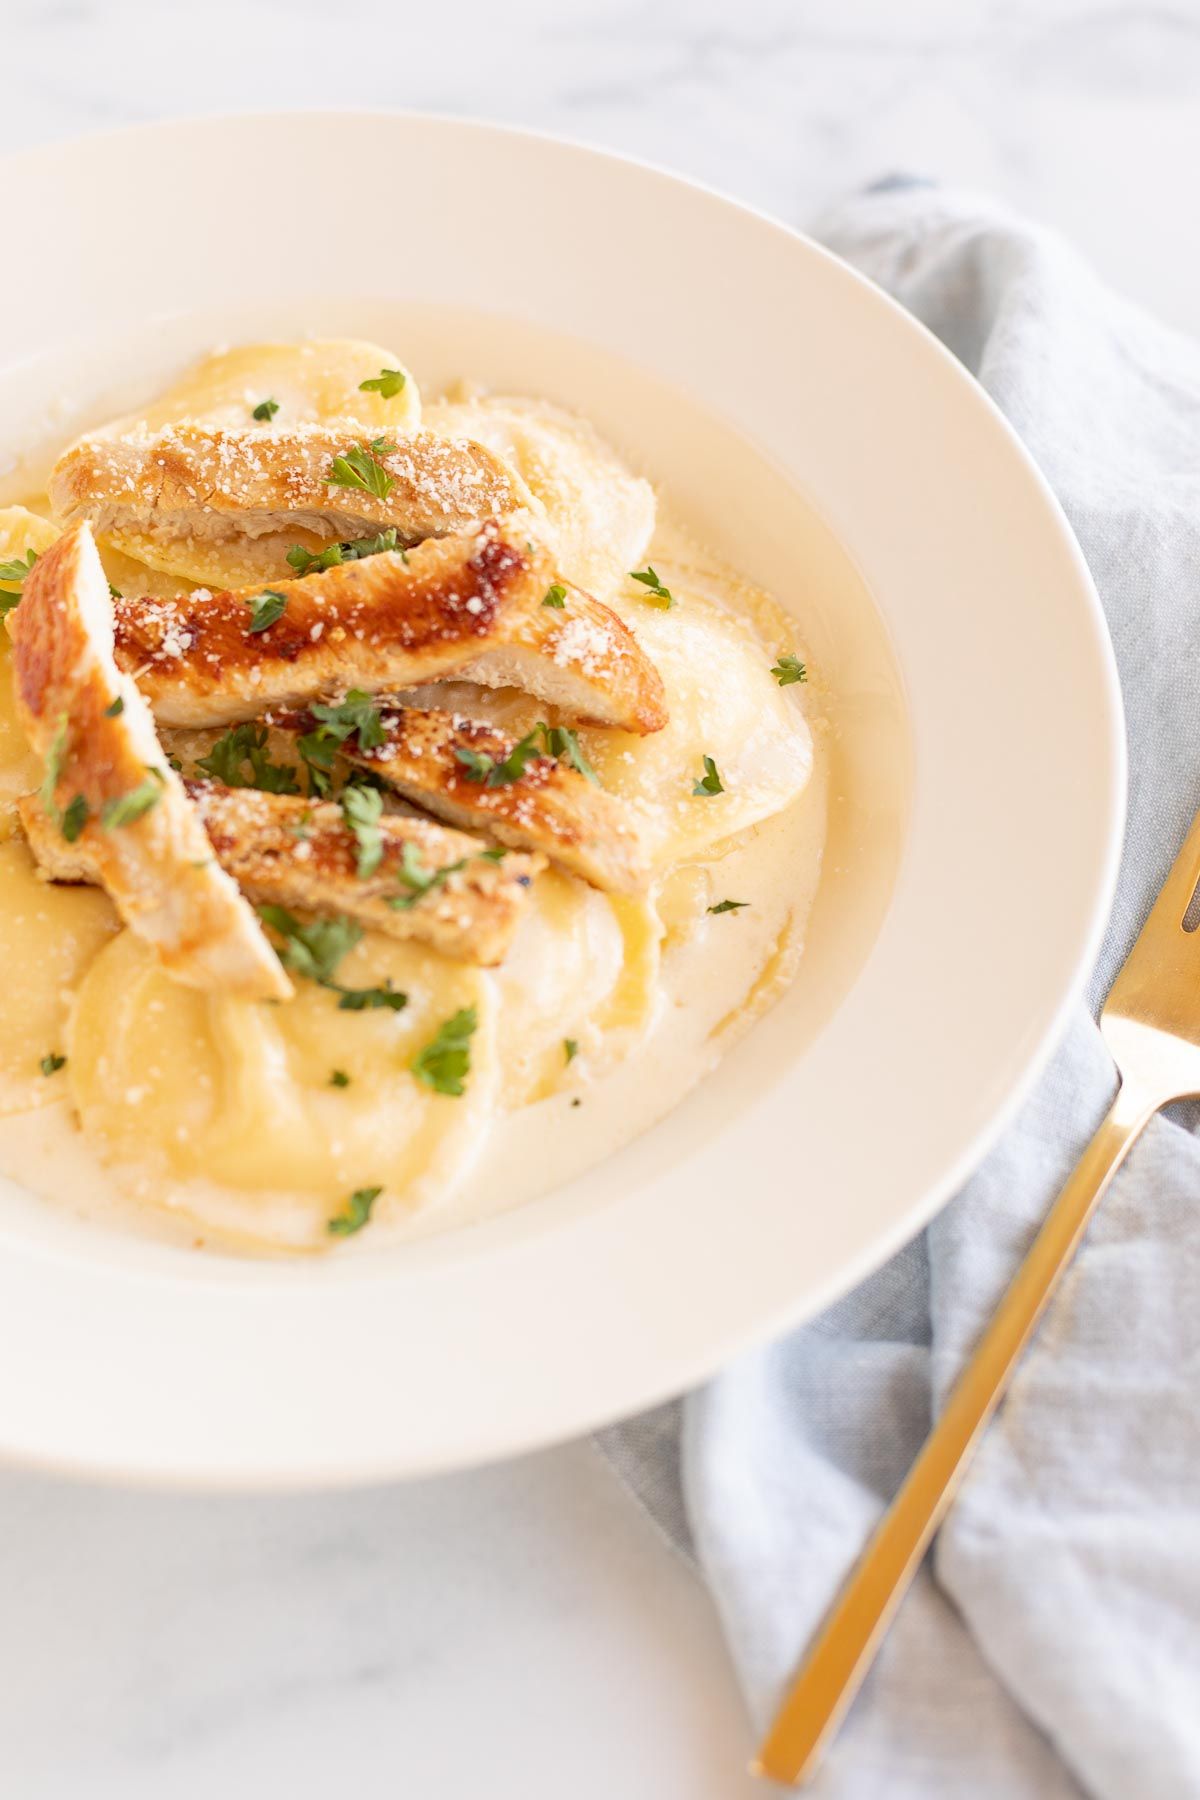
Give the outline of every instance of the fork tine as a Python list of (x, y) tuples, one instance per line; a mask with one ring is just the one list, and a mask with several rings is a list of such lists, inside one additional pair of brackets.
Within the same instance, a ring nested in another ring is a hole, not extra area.
[(1182, 923), (1200, 879), (1200, 811), (1194, 818), (1187, 836), (1143, 925), (1142, 932), (1182, 928)]

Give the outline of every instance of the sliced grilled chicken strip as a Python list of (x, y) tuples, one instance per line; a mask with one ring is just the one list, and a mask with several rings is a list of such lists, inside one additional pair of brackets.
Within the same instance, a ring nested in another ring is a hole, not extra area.
[(279, 532), (313, 533), (320, 541), (351, 539), (393, 526), (407, 543), (458, 532), (531, 505), (526, 485), (501, 458), (481, 444), (422, 431), (395, 439), (356, 439), (352, 433), (316, 424), (265, 432), (182, 423), (153, 435), (85, 436), (68, 448), (53, 469), (48, 487), (53, 506), (66, 521), (88, 518), (99, 535), (130, 533), (158, 542), (253, 539)]
[(87, 862), (91, 878), (106, 889), (129, 928), (155, 947), (168, 974), (186, 985), (256, 998), (287, 998), (293, 990), (256, 917), (229, 876), (214, 864), (204, 827), (160, 747), (149, 708), (133, 683), (119, 672), (113, 660), (112, 606), (108, 586), (88, 525), (74, 526), (39, 558), (25, 583), (21, 603), (8, 617), (17, 708), (30, 743), (47, 761), (44, 791), (21, 802), (22, 815), (36, 859), (52, 875), (58, 852)]
[[(392, 937), (418, 940), (457, 960), (492, 965), (503, 960), (534, 877), (546, 863), (541, 856), (506, 853), (500, 863), (487, 857), (481, 841), (422, 819), (386, 814), (378, 821), (380, 856), (377, 868), (364, 878), (358, 874), (360, 847), (338, 804), (225, 787), (217, 783), (188, 783), (188, 790), (207, 833), (206, 850), (253, 901), (317, 914), (346, 916)], [(34, 809), (26, 825), (36, 857), (59, 880), (96, 880), (89, 843), (67, 844), (47, 826), (43, 815)]]
[(502, 643), (481, 649), (481, 653), (452, 677), (491, 687), (514, 687), (550, 702), (572, 718), (583, 722), (615, 726), (643, 735), (662, 729), (668, 721), (664, 687), (659, 673), (624, 622), (610, 608), (579, 589), (562, 583), (567, 597), (561, 607), (541, 606), (523, 615)]
[[(584, 775), (545, 753), (526, 761), (517, 779), (489, 786), (487, 776), (509, 760), (518, 739), (492, 726), (452, 712), (383, 705), (378, 710), (385, 743), (364, 751), (355, 732), (341, 743), (340, 751), (351, 763), (372, 769), (400, 794), (454, 825), (482, 829), (502, 844), (537, 851), (600, 889), (631, 894), (643, 893), (649, 879), (649, 866), (637, 830), (618, 802)], [(310, 714), (270, 715), (269, 724), (298, 733), (319, 729), (318, 721)]]
[[(657, 730), (667, 721), (660, 676), (616, 614), (584, 596), (569, 628), (542, 623), (563, 616), (542, 604), (555, 579), (548, 550), (511, 523), (421, 544), (408, 553), (385, 552), (271, 586), (188, 594), (172, 600), (126, 596), (115, 602), (117, 660), (138, 682), (161, 722), (172, 725), (218, 725), (253, 718), (269, 708), (304, 706), (329, 691), (387, 692), (462, 675), (494, 685), (513, 683), (559, 707), (569, 717), (616, 725), (637, 732)], [(283, 609), (266, 629), (252, 630), (265, 604), (274, 610)]]
[(430, 679), (456, 668), (512, 631), (517, 616), (538, 605), (552, 574), (547, 551), (488, 526), (478, 533), (427, 542), (408, 553), (388, 552), (273, 585), (268, 592), (284, 602), (280, 617), (266, 629), (251, 630), (265, 594), (261, 587), (184, 595), (172, 600), (126, 597), (115, 601), (116, 656), (121, 667), (135, 675), (160, 722), (175, 725), (219, 725), (253, 718), (271, 706), (304, 704), (334, 688), (378, 691)]

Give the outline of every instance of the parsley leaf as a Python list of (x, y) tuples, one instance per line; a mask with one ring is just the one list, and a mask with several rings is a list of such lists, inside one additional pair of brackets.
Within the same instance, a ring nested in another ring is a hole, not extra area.
[(793, 653), (779, 656), (777, 663), (769, 670), (781, 687), (794, 683), (807, 682), (807, 668)]
[(321, 726), (317, 734), (340, 743), (353, 734), (357, 734), (359, 748), (364, 751), (383, 746), (387, 736), (379, 710), (371, 696), (363, 690), (353, 689), (336, 705), (314, 704), (310, 710)]
[(480, 785), (488, 781), (495, 767), (495, 761), (489, 754), (475, 751), (463, 746), (455, 746), (454, 757), (465, 767), (468, 780)]
[(566, 603), (567, 589), (560, 583), (554, 583), (548, 590), (541, 604), (545, 607), (549, 607), (553, 609), (563, 609)]
[(280, 409), (279, 403), (272, 398), (266, 398), (253, 408), (252, 416), (256, 421), (270, 422)]
[(498, 763), (491, 755), (462, 746), (455, 746), (454, 757), (465, 767), (469, 781), (492, 789), (516, 783), (523, 777), (529, 764), (545, 754), (567, 765), (595, 783), (598, 779), (582, 750), (576, 733), (567, 728), (539, 722), (527, 735), (514, 744), (506, 757)]
[(382, 987), (356, 989), (344, 987), (334, 980), (334, 974), (343, 957), (357, 945), (363, 934), (361, 926), (344, 916), (317, 919), (304, 924), (283, 907), (263, 904), (258, 908), (259, 916), (283, 941), (279, 954), (284, 966), (292, 972), (339, 994), (339, 1010), (359, 1011), (385, 1008), (397, 1012), (407, 1005), (407, 995), (386, 984)]
[(282, 617), (287, 605), (287, 596), (272, 590), (265, 590), (262, 595), (250, 597), (246, 602), (251, 610), (251, 620), (248, 630), (250, 634), (258, 634), (267, 630)]
[(43, 779), (39, 792), (42, 805), (48, 817), (59, 824), (61, 818), (55, 797), (57, 785), (67, 750), (69, 731), (68, 715), (63, 713), (45, 758)]
[(63, 838), (69, 843), (74, 843), (80, 835), (90, 816), (90, 809), (86, 796), (77, 793), (61, 815), (61, 830)]
[(487, 787), (492, 788), (510, 785), (522, 778), (529, 762), (540, 756), (539, 740), (545, 728), (539, 725), (515, 744), (506, 758), (491, 769), (487, 777)]
[(750, 903), (742, 902), (731, 899), (725, 899), (708, 907), (707, 912), (717, 915), (732, 912), (747, 907)]
[(377, 377), (362, 381), (359, 385), (359, 391), (367, 392), (372, 391), (378, 392), (383, 399), (391, 399), (402, 391), (406, 384), (406, 377), (403, 371), (384, 368)]
[(125, 704), (122, 696), (118, 695), (110, 705), (104, 709), (104, 716), (110, 718), (114, 718), (118, 717), (123, 713)]
[(43, 1076), (50, 1076), (62, 1069), (66, 1064), (67, 1060), (66, 1056), (55, 1053), (51, 1053), (41, 1058), (39, 1067)]
[(396, 1012), (402, 1011), (408, 1002), (407, 994), (392, 987), (388, 980), (382, 987), (354, 989), (339, 987), (332, 983), (325, 983), (326, 986), (335, 987), (340, 996), (338, 1010), (357, 1011), (387, 1009)]
[(0, 616), (12, 610), (19, 602), (21, 598), (20, 586), (38, 559), (36, 552), (31, 549), (26, 552), (24, 559), (19, 557), (0, 563), (0, 581), (17, 584), (18, 592), (0, 592)]
[(332, 772), (339, 753), (339, 742), (332, 737), (326, 738), (319, 730), (300, 737), (297, 745), (300, 755), (306, 766), (310, 795), (328, 796), (332, 787)]
[(327, 1221), (327, 1228), (330, 1234), (343, 1237), (353, 1235), (363, 1228), (369, 1221), (374, 1204), (383, 1190), (381, 1186), (371, 1186), (358, 1189), (350, 1196), (343, 1211)]
[(427, 894), (445, 883), (449, 877), (465, 868), (466, 857), (451, 864), (432, 869), (424, 863), (418, 846), (410, 840), (403, 843), (401, 867), (397, 874), (411, 890), (409, 894), (391, 897), (388, 904), (395, 910), (409, 910)]
[(275, 905), (262, 905), (257, 909), (262, 920), (285, 941), (280, 954), (285, 967), (294, 973), (327, 986), (333, 985), (332, 977), (341, 959), (356, 946), (362, 935), (362, 927), (344, 916), (319, 919), (304, 924), (287, 910)]
[(23, 581), (38, 559), (36, 552), (29, 548), (23, 558), (19, 556), (13, 559), (0, 563), (0, 580), (16, 583)]
[(377, 871), (383, 856), (383, 837), (380, 823), (383, 809), (383, 795), (378, 789), (355, 784), (346, 786), (339, 799), (346, 827), (354, 834), (358, 844), (357, 872), (359, 879), (367, 879)]
[(397, 528), (390, 527), (374, 535), (357, 540), (332, 544), (317, 552), (310, 552), (300, 545), (296, 545), (287, 553), (286, 560), (300, 576), (323, 571), (350, 561), (359, 560), (381, 553), (399, 551), (402, 556), (406, 553), (398, 543)]
[(119, 600), (123, 598), (122, 592), (110, 581), (107, 584), (110, 598), (114, 600)]
[(329, 1078), (329, 1085), (336, 1088), (344, 1088), (350, 1085), (350, 1075), (341, 1069), (333, 1069)]
[(566, 764), (594, 783), (598, 783), (598, 777), (584, 755), (575, 732), (567, 728), (543, 724), (539, 727), (543, 735), (547, 752), (558, 761)]
[(648, 565), (644, 571), (632, 572), (630, 578), (644, 586), (648, 590), (643, 597), (647, 603), (659, 610), (668, 610), (676, 603), (671, 592), (661, 581), (652, 566)]
[(300, 790), (295, 766), (271, 763), (267, 752), (268, 732), (264, 726), (248, 721), (232, 728), (214, 742), (207, 756), (197, 759), (196, 768), (202, 774), (232, 787), (249, 787), (276, 794), (298, 794)]
[(286, 560), (301, 578), (311, 573), (322, 572), (343, 562), (342, 546), (336, 542), (317, 552), (310, 552), (303, 545), (296, 544), (287, 552)]
[(343, 543), (340, 547), (344, 561), (360, 560), (382, 553), (395, 552), (399, 549), (402, 556), (405, 554), (402, 546), (398, 545), (397, 528), (391, 526), (385, 530), (366, 538)]
[(465, 1079), (470, 1070), (470, 1040), (477, 1028), (478, 1022), (476, 1008), (470, 1007), (459, 1010), (442, 1024), (434, 1038), (417, 1053), (410, 1065), (412, 1073), (422, 1083), (440, 1094), (458, 1097), (465, 1092)]
[(705, 773), (703, 777), (695, 782), (692, 792), (694, 796), (709, 797), (721, 794), (725, 791), (715, 762), (711, 756), (705, 755), (703, 761)]
[(577, 1055), (579, 1046), (577, 1040), (565, 1038), (563, 1044), (565, 1062), (568, 1066)]
[(160, 770), (150, 767), (146, 777), (137, 787), (107, 803), (101, 811), (100, 822), (103, 829), (110, 831), (123, 828), (139, 820), (158, 803), (162, 796), (164, 777)]
[(358, 444), (332, 459), (330, 474), (326, 478), (328, 484), (363, 490), (381, 499), (386, 499), (395, 481), (379, 460), (380, 454), (396, 447), (380, 437), (369, 446)]

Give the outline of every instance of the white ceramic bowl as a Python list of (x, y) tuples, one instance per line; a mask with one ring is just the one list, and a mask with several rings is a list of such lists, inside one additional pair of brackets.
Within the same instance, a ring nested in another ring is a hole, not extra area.
[[(379, 1257), (259, 1264), (189, 1254), (103, 1232), (5, 1183), (0, 1204), (0, 1455), (116, 1477), (233, 1486), (335, 1483), (411, 1474), (510, 1454), (625, 1415), (698, 1381), (726, 1358), (825, 1305), (916, 1231), (973, 1167), (1041, 1063), (1088, 968), (1111, 896), (1123, 805), (1123, 730), (1113, 662), (1088, 572), (1055, 500), (998, 413), (950, 356), (887, 299), (811, 242), (712, 193), (632, 162), (523, 133), (429, 117), (321, 114), (191, 122), (131, 131), (15, 156), (0, 166), (9, 239), (26, 253), (0, 289), (0, 408), (6, 437), (32, 430), (49, 394), (61, 394), (64, 436), (83, 388), (93, 412), (103, 399), (113, 344), (138, 343), (149, 386), (214, 337), (327, 329), (385, 337), (395, 307), (485, 309), (552, 347), (528, 369), (473, 372), (570, 389), (552, 348), (566, 333), (595, 351), (588, 393), (557, 392), (605, 413), (597, 370), (609, 356), (722, 417), (806, 494), (853, 554), (883, 613), (906, 691), (916, 761), (911, 816), (895, 894), (868, 959), (831, 1021), (808, 1046), (786, 998), (692, 1097), (650, 1133), (565, 1190), (487, 1224)], [(722, 512), (722, 469), (692, 479), (692, 503)]]

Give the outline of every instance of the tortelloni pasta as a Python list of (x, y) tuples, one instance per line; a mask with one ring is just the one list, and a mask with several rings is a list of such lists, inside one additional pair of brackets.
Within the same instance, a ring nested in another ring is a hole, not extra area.
[[(67, 1077), (83, 1128), (136, 1192), (166, 1198), (200, 1225), (240, 1238), (302, 1250), (329, 1243), (328, 1223), (348, 1193), (380, 1186), (380, 1219), (418, 1208), (454, 1186), (479, 1151), (497, 1105), (496, 995), (489, 975), (372, 934), (342, 960), (338, 979), (364, 987), (387, 984), (408, 999), (402, 1009), (342, 1010), (336, 993), (306, 981), (287, 1005), (255, 1003), (190, 991), (168, 981), (151, 953), (127, 932), (98, 957), (80, 987), (67, 1044)], [(470, 1070), (459, 1094), (437, 1092), (413, 1073), (413, 1062), (447, 1022), (468, 1008), (472, 1015)]]
[[(418, 385), (391, 350), (366, 341), (333, 339), (251, 345), (218, 351), (198, 362), (151, 405), (118, 419), (105, 429), (110, 436), (149, 436), (168, 426), (185, 423), (262, 433), (299, 425), (346, 425), (350, 433), (365, 438), (407, 436), (421, 425), (421, 405)], [(166, 595), (192, 583), (230, 587), (288, 576), (287, 553), (296, 544), (319, 551), (326, 541), (320, 533), (305, 529), (248, 536), (231, 544), (201, 538), (164, 544), (149, 533), (127, 526), (109, 531), (100, 548), (122, 562), (121, 576), (130, 579), (130, 564), (147, 566), (156, 576), (144, 591)]]
[(98, 890), (51, 884), (40, 879), (24, 842), (12, 840), (0, 845), (0, 905), (5, 947), (5, 978), (0, 987), (0, 1117), (51, 1103), (63, 1096), (69, 1001), (73, 988), (119, 927), (115, 912), (109, 900)]
[[(116, 1192), (180, 1221), (190, 1238), (252, 1252), (328, 1250), (372, 1223), (363, 1245), (475, 1218), (538, 1189), (541, 1170), (583, 1167), (655, 1115), (657, 1091), (678, 1096), (712, 1064), (715, 1035), (798, 938), (819, 867), (825, 774), (808, 726), (791, 622), (766, 598), (657, 520), (656, 493), (587, 422), (545, 402), (512, 398), (425, 401), (398, 355), (378, 344), (342, 339), (244, 346), (210, 354), (159, 397), (95, 435), (144, 439), (177, 424), (268, 435), (293, 426), (339, 427), (363, 451), (353, 475), (387, 499), (366, 447), (417, 432), (487, 447), (522, 494), (516, 543), (547, 557), (530, 609), (537, 622), (570, 626), (572, 606), (593, 595), (614, 636), (650, 664), (666, 703), (641, 734), (590, 724), (586, 703), (548, 705), (538, 685), (486, 688), (453, 676), (398, 694), (335, 681), (311, 696), (311, 714), (244, 708), (146, 720), (180, 779), (178, 805), (245, 804), (244, 818), (288, 817), (284, 882), (303, 879), (313, 807), (323, 832), (349, 834), (334, 904), (317, 885), (288, 900), (298, 929), (323, 919), (349, 927), (336, 967), (290, 956), (276, 906), (273, 932), (296, 992), (288, 1000), (247, 1000), (171, 980), (147, 941), (69, 859), (100, 824), (84, 807), (69, 827), (47, 763), (28, 746), (7, 648), (0, 650), (0, 894), (10, 974), (0, 997), (0, 1117), (55, 1100)], [(306, 528), (158, 535), (108, 515), (93, 522), (118, 621), (130, 596), (151, 620), (160, 601), (183, 623), (169, 655), (187, 658), (187, 612), (213, 606), (216, 586), (251, 587), (245, 642), (266, 649), (310, 563), (341, 575), (385, 546)], [(462, 907), (498, 905), (484, 881), (454, 889), (456, 871), (485, 872), (490, 858), (520, 916), (499, 955), (456, 960), (472, 914), (443, 913), (445, 936), (401, 934), (369, 906), (407, 909), (460, 894)], [(406, 707), (453, 721), (437, 782), (365, 755)], [(23, 572), (60, 537), (58, 522), (14, 506), (0, 513), (0, 591), (15, 605)], [(18, 799), (47, 795), (66, 880), (46, 880), (22, 837)], [(379, 879), (380, 832), (401, 834), (421, 822), (383, 899), (360, 899), (359, 881)], [(587, 859), (557, 853), (552, 830), (610, 833), (621, 854)], [(247, 904), (279, 897), (256, 888), (246, 845), (232, 873)], [(156, 706), (153, 679), (130, 663), (130, 700)], [(429, 831), (472, 833), (431, 861)]]

